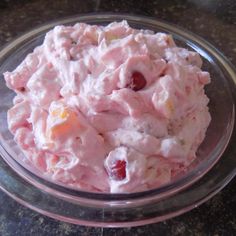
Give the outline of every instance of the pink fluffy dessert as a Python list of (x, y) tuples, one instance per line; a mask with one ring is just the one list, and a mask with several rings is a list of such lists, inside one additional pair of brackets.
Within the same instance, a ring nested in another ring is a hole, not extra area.
[(132, 29), (125, 20), (104, 26), (88, 25), (81, 22), (72, 26), (57, 26), (47, 34), (42, 45), (34, 49), (13, 72), (8, 72), (4, 74), (7, 86), (16, 92), (12, 107), (8, 112), (8, 124), (16, 142), (23, 152), (27, 161), (40, 170), (43, 175), (53, 181), (81, 190), (118, 193), (143, 191), (158, 187), (171, 181), (196, 158), (196, 151), (203, 140), (211, 118), (207, 106), (209, 101), (204, 91), (204, 86), (210, 82), (209, 73), (201, 70), (202, 61), (198, 53), (176, 46), (171, 36), (164, 33), (155, 33), (151, 31)]

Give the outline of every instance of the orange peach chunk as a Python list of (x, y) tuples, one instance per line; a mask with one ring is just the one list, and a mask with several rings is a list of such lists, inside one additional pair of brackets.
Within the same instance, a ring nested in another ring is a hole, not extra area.
[(62, 121), (57, 123), (48, 128), (48, 135), (50, 139), (53, 139), (58, 138), (61, 136), (65, 136), (71, 133), (75, 129), (80, 129), (81, 127), (77, 114), (73, 111), (67, 108), (61, 108), (63, 109), (58, 109), (54, 110), (49, 114), (55, 119), (61, 120)]

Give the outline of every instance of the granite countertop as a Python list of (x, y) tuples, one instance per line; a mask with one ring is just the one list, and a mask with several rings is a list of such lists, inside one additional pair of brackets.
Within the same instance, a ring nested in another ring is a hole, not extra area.
[[(190, 30), (203, 37), (224, 53), (227, 58), (236, 66), (236, 0), (174, 0), (176, 1), (154, 0), (150, 1), (144, 0), (118, 0), (92, 0), (88, 1), (72, 0), (55, 0), (51, 1), (43, 0), (0, 0), (0, 47), (16, 36), (40, 24), (63, 17), (81, 13), (94, 12), (114, 12), (131, 13), (155, 17), (178, 25), (186, 29)], [(140, 227), (115, 229), (96, 228), (79, 226), (61, 222), (55, 220), (44, 216), (22, 206), (0, 191), (0, 235), (8, 236), (15, 235), (44, 235), (81, 235), (85, 236), (100, 235), (176, 235), (236, 235), (236, 178), (229, 185), (214, 197), (199, 207), (178, 217), (159, 223)]]

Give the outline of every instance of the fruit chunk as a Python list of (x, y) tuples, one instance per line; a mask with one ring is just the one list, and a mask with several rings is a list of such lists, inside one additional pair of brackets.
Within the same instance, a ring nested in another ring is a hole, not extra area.
[(109, 171), (109, 176), (114, 180), (124, 180), (122, 179), (126, 178), (126, 162), (123, 160), (117, 160), (111, 167)]
[(106, 39), (108, 42), (112, 42), (110, 41), (115, 40), (119, 38), (115, 35), (111, 33), (106, 33)]
[(63, 109), (56, 109), (52, 111), (51, 114), (52, 116), (62, 118), (60, 119), (64, 119), (68, 117), (69, 113), (67, 110)]
[(50, 113), (51, 121), (51, 125), (49, 125), (49, 136), (52, 140), (53, 139), (57, 137), (64, 136), (72, 132), (73, 132), (74, 129), (78, 129), (82, 127), (81, 126), (78, 118), (76, 113), (68, 108), (62, 107), (61, 108), (53, 110)]
[(166, 106), (169, 112), (169, 113), (173, 113), (174, 111), (174, 106), (171, 100), (169, 99), (167, 99), (166, 102)]
[(129, 86), (132, 90), (136, 91), (140, 90), (146, 86), (146, 80), (142, 73), (141, 73), (137, 71), (136, 71), (132, 73), (131, 80), (131, 84), (130, 82)]

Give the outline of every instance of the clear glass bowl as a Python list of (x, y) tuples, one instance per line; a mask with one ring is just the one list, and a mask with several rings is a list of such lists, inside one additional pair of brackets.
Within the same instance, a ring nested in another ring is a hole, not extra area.
[[(207, 42), (195, 35), (173, 25), (150, 18), (124, 15), (92, 14), (90, 15), (82, 15), (64, 19), (38, 27), (14, 40), (0, 51), (0, 155), (0, 188), (13, 198), (24, 205), (43, 214), (60, 220), (77, 224), (93, 226), (114, 227), (136, 226), (161, 221), (185, 212), (201, 204), (222, 189), (236, 174), (236, 163), (235, 154), (236, 150), (232, 142), (236, 140), (236, 133), (234, 125), (235, 114), (234, 109), (236, 99), (236, 75), (232, 66), (223, 55)], [(21, 161), (23, 155), (14, 141), (12, 136), (7, 127), (6, 111), (12, 106), (13, 92), (6, 87), (2, 72), (13, 70), (24, 58), (30, 52), (37, 46), (41, 44), (46, 32), (56, 25), (63, 24), (71, 25), (77, 22), (84, 22), (92, 24), (105, 24), (124, 19), (128, 20), (131, 27), (171, 33), (176, 41), (177, 45), (197, 51), (204, 59), (203, 69), (211, 72), (212, 82), (206, 88), (206, 92), (210, 100), (209, 106), (212, 120), (207, 132), (206, 137), (199, 149), (197, 160), (191, 165), (186, 173), (174, 181), (157, 189), (129, 194), (110, 194), (86, 192), (72, 189), (44, 178), (39, 171)]]

